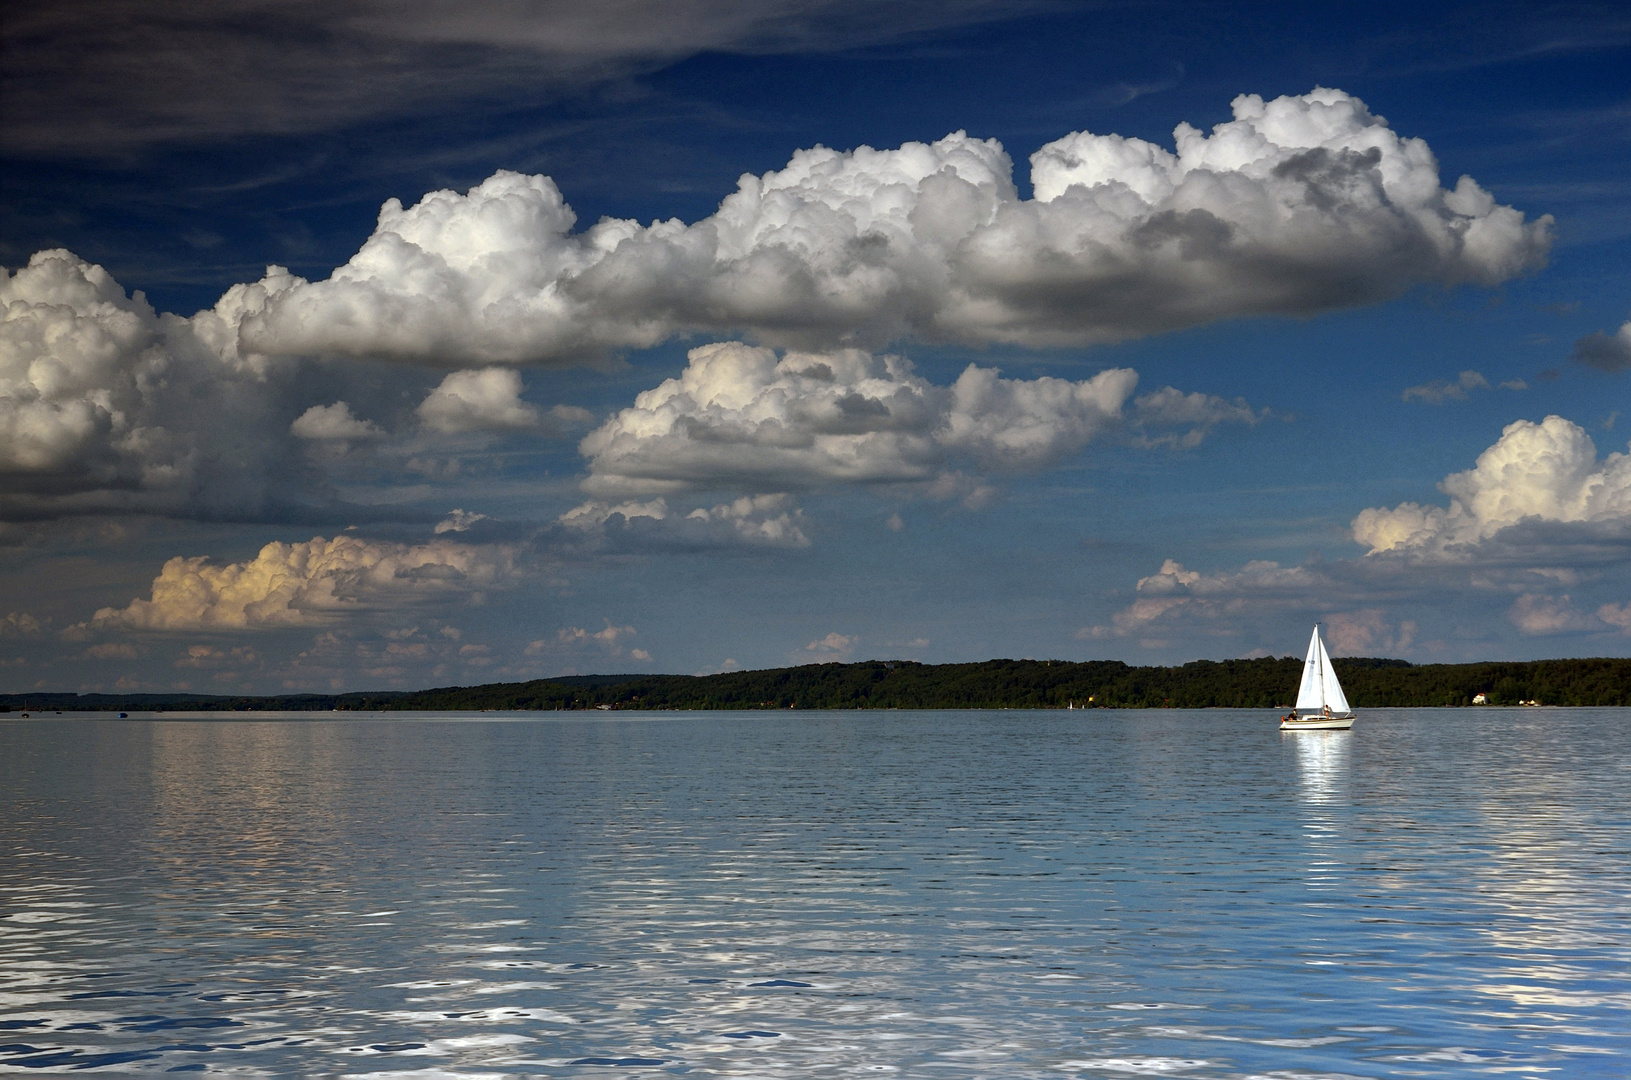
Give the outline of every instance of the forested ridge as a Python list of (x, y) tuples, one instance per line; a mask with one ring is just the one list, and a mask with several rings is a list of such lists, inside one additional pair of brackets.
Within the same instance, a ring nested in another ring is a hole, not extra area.
[[(930, 665), (909, 661), (835, 663), (698, 676), (636, 675), (583, 676), (404, 692), (246, 696), (175, 694), (0, 694), (0, 706), (9, 710), (492, 710), (619, 709), (787, 709), (1086, 708), (1286, 707), (1294, 698), (1303, 662), (1293, 657), (1197, 662), (1175, 667), (1134, 667), (1118, 661), (994, 660), (976, 663)], [(1332, 662), (1354, 707), (1469, 706), (1478, 693), (1497, 706), (1533, 701), (1548, 705), (1631, 706), (1631, 659), (1584, 659), (1420, 665), (1380, 658), (1337, 658)]]

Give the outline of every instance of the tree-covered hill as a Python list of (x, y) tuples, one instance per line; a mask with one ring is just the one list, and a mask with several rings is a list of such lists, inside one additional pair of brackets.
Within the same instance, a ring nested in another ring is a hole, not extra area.
[[(681, 709), (1036, 708), (1285, 707), (1294, 697), (1302, 666), (1299, 659), (1285, 658), (1193, 662), (1179, 667), (1133, 667), (1118, 661), (1085, 662), (993, 660), (979, 663), (928, 665), (907, 661), (835, 663), (704, 676), (654, 675), (588, 676), (419, 691), (264, 697), (192, 695), (0, 695), (0, 706), (12, 710), (450, 710)], [(1332, 661), (1354, 707), (1469, 705), (1482, 692), (1491, 704), (1631, 705), (1631, 659), (1585, 659), (1421, 665), (1390, 659), (1349, 658)]]

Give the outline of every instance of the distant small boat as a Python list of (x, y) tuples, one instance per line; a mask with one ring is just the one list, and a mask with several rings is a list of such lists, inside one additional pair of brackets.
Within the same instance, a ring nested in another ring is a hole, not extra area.
[(1295, 708), (1280, 720), (1280, 730), (1347, 730), (1352, 727), (1355, 717), (1337, 678), (1316, 624), (1313, 631), (1304, 667)]

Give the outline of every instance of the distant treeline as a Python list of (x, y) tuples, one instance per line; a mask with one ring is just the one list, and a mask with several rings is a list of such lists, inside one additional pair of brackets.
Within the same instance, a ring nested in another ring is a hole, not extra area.
[[(1303, 662), (1285, 657), (1246, 660), (1198, 661), (1178, 667), (1133, 667), (1118, 661), (1085, 662), (993, 660), (979, 663), (930, 665), (909, 661), (836, 663), (702, 676), (660, 675), (585, 676), (416, 691), (255, 697), (177, 694), (0, 694), (0, 706), (8, 710), (193, 711), (265, 710), (444, 711), (598, 709), (862, 709), (1067, 708), (1281, 708), (1293, 701)], [(1491, 704), (1537, 703), (1574, 706), (1631, 706), (1631, 659), (1583, 659), (1419, 665), (1391, 659), (1348, 658), (1332, 662), (1354, 707), (1470, 706), (1479, 693)]]

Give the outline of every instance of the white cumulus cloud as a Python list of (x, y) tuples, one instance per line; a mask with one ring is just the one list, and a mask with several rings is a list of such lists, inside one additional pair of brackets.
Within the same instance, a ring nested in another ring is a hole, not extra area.
[(541, 418), (538, 408), (520, 400), (522, 381), (518, 371), (493, 367), (484, 369), (452, 372), (417, 408), (418, 415), (432, 429), (449, 434), (483, 430), (528, 429), (538, 426)]
[(1593, 523), (1617, 527), (1631, 525), (1631, 453), (1612, 453), (1599, 462), (1593, 441), (1581, 426), (1553, 414), (1537, 424), (1523, 419), (1506, 426), (1499, 440), (1479, 456), (1473, 469), (1448, 476), (1438, 487), (1451, 498), (1447, 508), (1406, 502), (1392, 509), (1373, 508), (1362, 511), (1352, 522), (1353, 539), (1369, 547), (1371, 555), (1389, 552), (1432, 558), (1463, 557), (1504, 529), (1526, 521), (1583, 525)]
[(154, 509), (187, 501), (213, 470), (237, 472), (240, 495), (259, 487), (276, 467), (277, 433), (267, 432), (260, 370), (212, 347), (210, 340), (238, 311), (261, 302), (283, 282), (271, 278), (257, 286), (237, 286), (215, 309), (190, 320), (156, 313), (139, 293), (131, 296), (101, 267), (60, 250), (37, 253), (26, 267), (0, 273), (0, 493), (10, 508), (35, 512), (55, 506)]
[[(61, 249), (37, 253), (24, 268), (0, 271), (0, 516), (40, 518), (94, 512), (158, 513), (179, 516), (263, 519), (333, 499), (310, 456), (299, 451), (301, 441), (360, 439), (384, 434), (376, 425), (355, 418), (345, 401), (311, 407), (312, 381), (302, 377), (312, 364), (239, 352), (237, 330), (241, 319), (294, 281), (281, 268), (271, 267), (260, 282), (234, 286), (212, 307), (187, 318), (155, 312), (140, 293), (129, 294), (102, 268)], [(321, 381), (344, 379), (344, 374), (319, 376)]]
[(814, 654), (816, 658), (826, 661), (847, 659), (852, 654), (859, 639), (854, 636), (831, 632), (822, 638), (811, 642), (804, 647), (803, 652)]
[(299, 416), (290, 425), (291, 432), (298, 437), (310, 440), (354, 440), (379, 438), (386, 433), (372, 421), (360, 419), (353, 416), (349, 404), (342, 400), (326, 406), (314, 405)]
[(1136, 372), (1113, 368), (1081, 382), (1049, 377), (1028, 380), (1003, 379), (997, 370), (970, 365), (952, 386), (937, 386), (914, 374), (906, 360), (849, 349), (817, 354), (789, 352), (779, 358), (770, 348), (720, 342), (692, 350), (684, 373), (646, 392), (582, 440), (580, 450), (590, 463), (584, 489), (597, 496), (670, 493), (692, 488), (734, 488), (751, 491), (800, 491), (842, 484), (930, 483), (948, 476), (952, 462), (965, 459), (992, 470), (1017, 470), (1043, 466), (1066, 456), (1123, 422), (1122, 408), (1136, 386)]
[(421, 545), (380, 542), (342, 535), (329, 539), (317, 537), (308, 542), (266, 544), (252, 561), (218, 564), (204, 557), (178, 557), (168, 560), (153, 583), (149, 599), (137, 598), (124, 608), (102, 607), (88, 622), (71, 629), (78, 633), (129, 630), (253, 629), (321, 624), (346, 614), (401, 607), (433, 599), (466, 597), (509, 584), (518, 575), (511, 554), (503, 548), (471, 546), (440, 540)]
[(417, 414), (428, 428), (444, 434), (462, 434), (474, 432), (528, 431), (548, 435), (557, 435), (574, 427), (581, 428), (592, 422), (594, 416), (587, 409), (559, 404), (545, 411), (519, 398), (523, 387), (519, 373), (509, 368), (489, 367), (485, 369), (456, 371), (448, 375), (417, 407)]
[(499, 363), (560, 363), (654, 344), (677, 334), (745, 332), (765, 343), (799, 348), (874, 347), (896, 339), (1041, 345), (1107, 342), (1245, 315), (1305, 314), (1377, 301), (1421, 282), (1495, 284), (1540, 265), (1550, 245), (1550, 218), (1528, 221), (1464, 176), (1446, 190), (1426, 142), (1400, 136), (1351, 94), (1324, 88), (1271, 101), (1244, 94), (1233, 101), (1234, 118), (1206, 133), (1181, 123), (1171, 149), (1124, 136), (1072, 132), (1031, 155), (1033, 198), (1019, 197), (1007, 152), (996, 142), (958, 134), (892, 149), (800, 149), (783, 170), (743, 177), (713, 215), (696, 222), (605, 219), (584, 230), (551, 179), (501, 171), (468, 192), (432, 191), (411, 208), (389, 200), (360, 252), (323, 282), (297, 282), (242, 324), (242, 343), (248, 351), (382, 357), (461, 367)]

